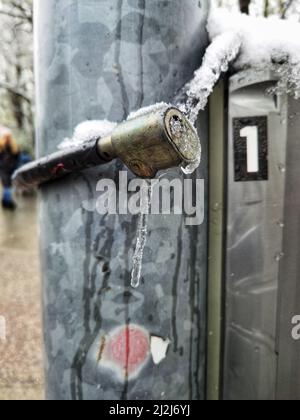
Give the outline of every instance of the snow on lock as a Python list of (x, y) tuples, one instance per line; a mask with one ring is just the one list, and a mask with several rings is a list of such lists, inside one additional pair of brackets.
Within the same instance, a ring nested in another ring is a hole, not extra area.
[(91, 121), (86, 121), (81, 123), (76, 127), (72, 138), (65, 138), (62, 143), (58, 147), (58, 149), (63, 150), (79, 146), (91, 140), (105, 137), (111, 134), (117, 125), (117, 123), (106, 120), (93, 120)]

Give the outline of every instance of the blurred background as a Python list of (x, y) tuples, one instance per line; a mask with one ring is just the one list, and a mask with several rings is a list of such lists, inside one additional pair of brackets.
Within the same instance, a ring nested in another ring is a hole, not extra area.
[[(33, 33), (33, 0), (0, 0), (0, 150), (0, 165), (2, 205), (0, 209), (0, 358), (0, 399), (44, 399), (43, 382), (41, 299), (39, 265), (37, 211), (37, 200), (35, 191), (13, 191), (7, 178), (13, 169), (34, 158), (34, 115), (35, 111), (34, 98)], [(233, 11), (240, 11), (256, 16), (278, 16), (285, 19), (300, 20), (300, 0), (212, 0), (215, 6), (228, 8)]]
[[(43, 375), (40, 280), (39, 271), (36, 194), (31, 191), (17, 191), (12, 198), (6, 193), (6, 199), (17, 203), (17, 210), (1, 205), (0, 212), (0, 315), (1, 319), (0, 344), (0, 400), (43, 399)], [(34, 156), (34, 87), (33, 64), (33, 0), (0, 0), (0, 154), (1, 194), (4, 198), (3, 184), (6, 173), (10, 173), (14, 166), (24, 163)], [(5, 138), (13, 142), (14, 156), (11, 156), (3, 144)], [(5, 185), (8, 191), (7, 179)]]
[(0, 92), (1, 96), (0, 107), (0, 124), (11, 129), (23, 151), (32, 153), (34, 149), (34, 101), (33, 50), (33, 0), (0, 0), (0, 22), (1, 26), (0, 45)]
[(218, 7), (224, 7), (230, 10), (235, 11), (241, 11), (248, 14), (255, 16), (265, 16), (263, 17), (277, 16), (284, 19), (293, 19), (299, 21), (300, 17), (300, 0), (212, 0), (212, 4), (216, 5)]

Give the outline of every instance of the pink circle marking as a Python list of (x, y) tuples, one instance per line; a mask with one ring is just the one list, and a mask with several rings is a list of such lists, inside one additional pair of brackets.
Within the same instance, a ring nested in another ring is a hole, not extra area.
[(107, 345), (107, 349), (110, 360), (122, 369), (124, 369), (127, 374), (132, 374), (136, 372), (147, 359), (149, 355), (149, 350), (150, 346), (148, 333), (138, 326), (129, 325), (116, 331), (111, 337)]

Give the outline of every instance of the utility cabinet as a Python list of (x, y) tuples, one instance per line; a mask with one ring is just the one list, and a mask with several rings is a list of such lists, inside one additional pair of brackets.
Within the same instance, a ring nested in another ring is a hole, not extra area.
[(299, 247), (300, 227), (300, 156), (299, 129), (300, 103), (285, 93), (273, 93), (278, 79), (276, 72), (249, 70), (234, 75), (229, 81), (227, 196), (227, 207), (225, 265), (225, 317), (223, 373), (223, 397), (227, 400), (258, 400), (265, 399), (269, 400), (294, 397), (300, 399), (299, 375), (300, 367), (300, 343), (292, 339), (292, 318), (300, 312), (300, 251)]

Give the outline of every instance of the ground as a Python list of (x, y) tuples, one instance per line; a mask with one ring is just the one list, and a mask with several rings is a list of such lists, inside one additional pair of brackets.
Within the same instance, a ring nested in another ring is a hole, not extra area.
[(18, 198), (19, 208), (14, 214), (0, 209), (0, 329), (5, 318), (6, 328), (6, 340), (3, 340), (3, 324), (0, 332), (0, 400), (39, 400), (44, 398), (43, 374), (42, 337), (41, 306), (41, 299), (37, 226), (37, 211), (36, 198)]

